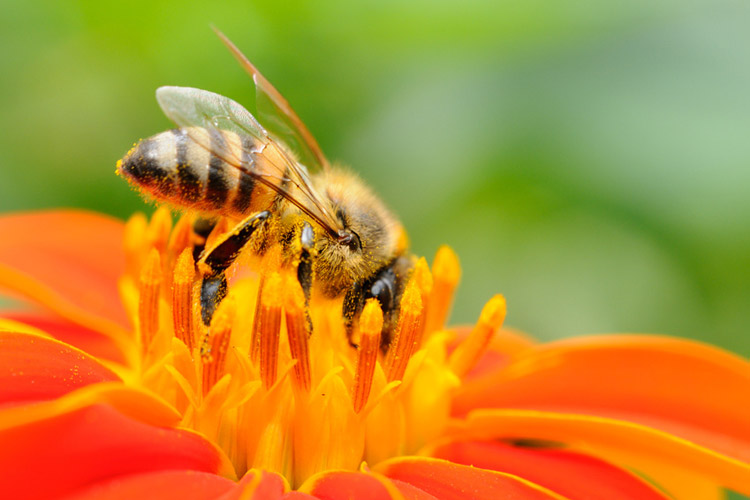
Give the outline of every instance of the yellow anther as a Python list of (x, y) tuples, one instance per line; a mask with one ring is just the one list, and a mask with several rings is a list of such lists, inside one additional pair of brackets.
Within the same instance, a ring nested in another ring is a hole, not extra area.
[(172, 290), (172, 305), (173, 319), (176, 337), (179, 339), (192, 351), (195, 345), (195, 336), (193, 302), (193, 288), (195, 276), (194, 262), (191, 248), (185, 248), (180, 255), (175, 266)]
[(309, 391), (311, 386), (311, 372), (308, 339), (310, 332), (308, 325), (306, 305), (304, 293), (297, 279), (289, 273), (285, 280), (285, 293), (284, 308), (289, 346), (292, 358), (296, 361), (292, 373), (295, 384), (305, 391)]
[(273, 272), (264, 281), (259, 298), (259, 308), (254, 327), (257, 331), (258, 347), (258, 355), (259, 373), (265, 389), (269, 388), (276, 382), (279, 350), (279, 341), (283, 293), (282, 280), (278, 272)]
[(184, 215), (177, 222), (169, 240), (168, 246), (167, 248), (169, 257), (173, 264), (177, 258), (186, 248), (191, 247), (193, 233), (192, 229), (193, 219), (190, 215)]
[(140, 338), (143, 354), (147, 352), (159, 328), (159, 299), (160, 289), (162, 282), (162, 276), (161, 261), (159, 253), (156, 249), (152, 249), (147, 258), (145, 265), (141, 271), (139, 283), (139, 300), (138, 311), (140, 334)]
[(142, 267), (145, 255), (144, 241), (148, 226), (148, 221), (146, 217), (143, 213), (136, 213), (129, 218), (125, 225), (123, 238), (126, 261), (126, 271), (134, 280), (138, 279), (139, 274)]
[(441, 246), (437, 252), (433, 264), (432, 270), (433, 286), (426, 319), (425, 330), (427, 335), (444, 327), (446, 321), (452, 305), (455, 290), (460, 279), (461, 273), (458, 257), (449, 246)]
[(506, 302), (504, 297), (498, 294), (488, 301), (482, 310), (478, 321), (470, 334), (455, 350), (449, 358), (449, 367), (458, 377), (463, 377), (474, 367), (486, 350), (494, 334), (503, 324), (506, 314)]
[(172, 218), (169, 209), (164, 206), (160, 206), (153, 214), (149, 223), (148, 230), (148, 241), (151, 247), (156, 248), (164, 256), (166, 249), (172, 227)]
[(415, 350), (421, 346), (426, 324), (426, 320), (430, 306), (430, 299), (433, 287), (433, 278), (425, 258), (421, 257), (415, 266), (413, 273), (413, 279), (419, 290), (423, 307), (420, 327), (415, 340)]
[(388, 353), (386, 364), (387, 377), (389, 381), (402, 379), (409, 360), (416, 348), (417, 335), (421, 326), (423, 308), (419, 290), (416, 282), (412, 279), (408, 284), (403, 294), (400, 305), (400, 315), (395, 335), (391, 342)]
[(207, 394), (216, 383), (224, 375), (224, 364), (230, 344), (232, 327), (237, 309), (235, 299), (230, 295), (220, 303), (211, 321), (205, 348), (201, 355), (201, 360), (203, 364), (203, 394)]
[(352, 393), (353, 406), (355, 413), (359, 413), (365, 406), (369, 398), (378, 355), (383, 324), (383, 315), (379, 303), (376, 299), (369, 299), (365, 305), (359, 321), (360, 339)]

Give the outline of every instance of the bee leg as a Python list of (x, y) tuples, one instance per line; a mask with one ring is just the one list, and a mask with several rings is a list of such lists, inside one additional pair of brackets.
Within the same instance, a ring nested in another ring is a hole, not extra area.
[(342, 312), (350, 343), (356, 347), (353, 336), (356, 323), (367, 299), (376, 298), (380, 304), (384, 318), (384, 324), (381, 339), (381, 348), (386, 348), (389, 344), (398, 319), (398, 309), (401, 296), (411, 264), (406, 258), (400, 257), (380, 269), (375, 275), (365, 282), (356, 282), (347, 292), (344, 299)]
[(211, 218), (199, 217), (195, 219), (192, 228), (195, 241), (193, 247), (193, 255), (194, 261), (198, 261), (202, 252), (204, 251), (206, 239), (218, 222), (218, 218)]
[(308, 222), (304, 222), (300, 232), (300, 239), (301, 249), (299, 257), (299, 263), (297, 269), (297, 278), (305, 295), (306, 302), (309, 303), (310, 296), (313, 279), (313, 260), (314, 238), (314, 232), (312, 227)]
[(313, 278), (314, 233), (312, 226), (307, 222), (303, 222), (299, 235), (300, 241), (300, 251), (297, 269), (297, 279), (301, 286), (305, 297), (305, 315), (308, 331), (312, 333), (313, 329), (312, 321), (309, 312), (309, 305)]
[(227, 282), (225, 272), (234, 261), (256, 231), (270, 216), (270, 211), (263, 211), (252, 215), (242, 221), (210, 248), (204, 250), (197, 263), (198, 269), (203, 271), (200, 295), (201, 311), (201, 317), (204, 324), (208, 326), (218, 306), (225, 297), (227, 292)]

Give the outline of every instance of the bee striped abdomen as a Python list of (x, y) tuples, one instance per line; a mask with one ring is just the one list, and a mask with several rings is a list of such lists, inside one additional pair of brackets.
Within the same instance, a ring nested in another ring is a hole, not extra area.
[[(154, 198), (179, 206), (236, 218), (269, 208), (276, 194), (267, 185), (256, 181), (254, 174), (263, 175), (264, 165), (251, 153), (258, 148), (255, 139), (225, 131), (198, 129), (175, 129), (141, 140), (118, 164), (118, 172), (139, 189)], [(231, 164), (225, 159), (237, 159), (238, 165)], [(201, 145), (192, 138), (199, 137), (205, 140)], [(210, 149), (203, 146), (210, 143)]]

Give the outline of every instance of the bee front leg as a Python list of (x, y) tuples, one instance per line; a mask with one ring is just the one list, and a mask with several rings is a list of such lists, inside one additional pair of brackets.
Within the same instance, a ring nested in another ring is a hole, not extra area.
[(407, 279), (412, 266), (411, 261), (405, 257), (398, 257), (375, 273), (369, 280), (362, 282), (356, 282), (347, 292), (344, 298), (342, 312), (348, 335), (351, 344), (356, 346), (356, 342), (353, 336), (356, 323), (367, 299), (372, 298), (377, 299), (383, 312), (384, 321), (381, 339), (381, 348), (386, 349), (389, 344), (398, 319), (400, 299)]
[(200, 293), (201, 317), (204, 324), (208, 327), (217, 308), (226, 295), (227, 291), (227, 282), (225, 272), (234, 261), (256, 231), (270, 216), (270, 211), (263, 211), (252, 215), (243, 220), (211, 247), (205, 249), (198, 260), (197, 267), (203, 274)]

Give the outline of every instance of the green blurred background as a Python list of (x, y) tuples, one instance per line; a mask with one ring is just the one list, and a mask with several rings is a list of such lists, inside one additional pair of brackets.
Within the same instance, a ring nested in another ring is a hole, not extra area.
[(122, 217), (148, 206), (114, 174), (114, 163), (136, 140), (170, 127), (154, 100), (154, 88), (166, 84), (202, 87), (246, 102), (253, 98), (248, 79), (208, 27), (212, 23), (224, 31), (285, 95), (314, 132), (329, 158), (353, 166), (381, 195), (407, 225), (416, 253), (432, 256), (440, 243), (450, 244), (462, 259), (464, 274), (454, 310), (454, 321), (472, 321), (491, 294), (504, 292), (509, 304), (508, 323), (543, 339), (602, 332), (652, 332), (699, 338), (750, 356), (750, 3), (744, 0), (508, 1), (246, 2), (76, 2), (4, 0), (0, 10), (0, 211), (51, 207), (87, 207)]

